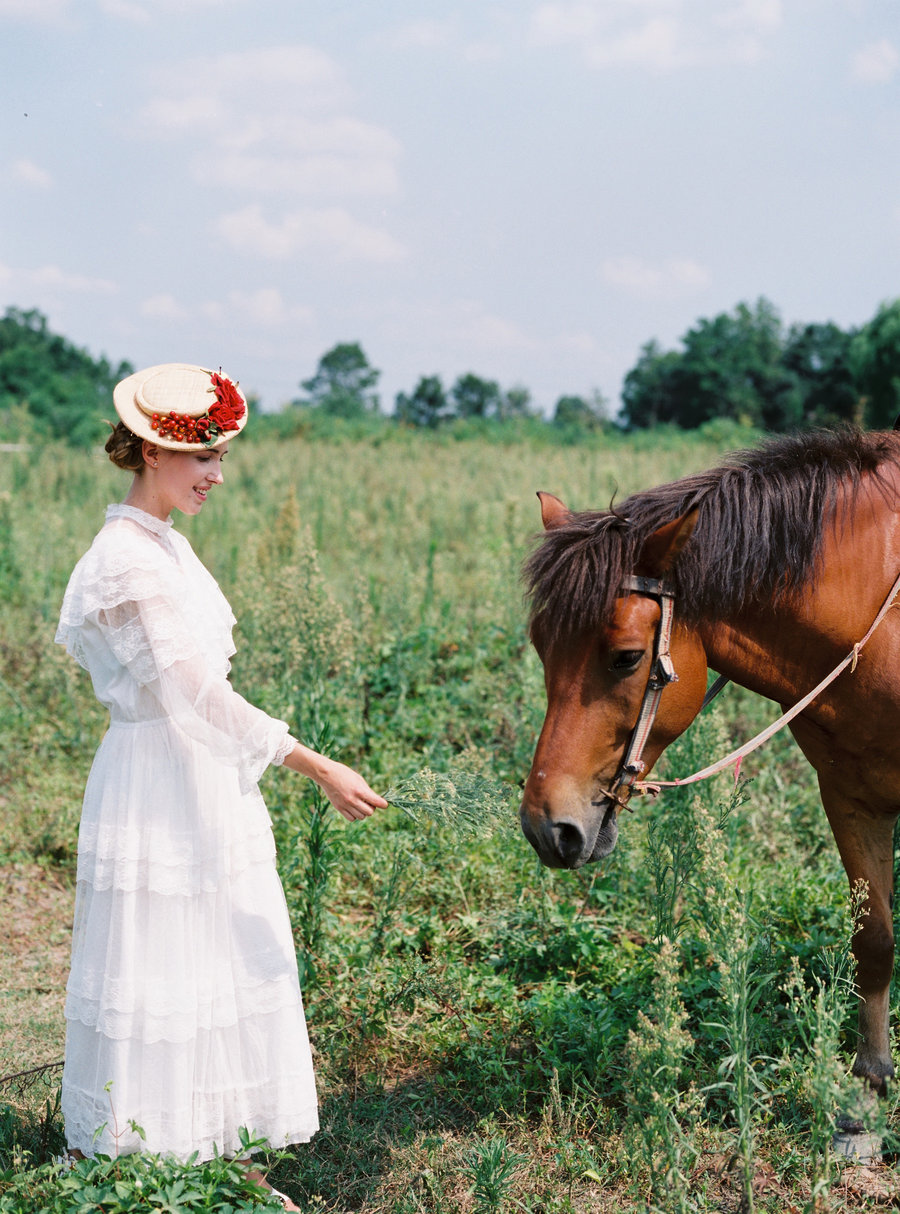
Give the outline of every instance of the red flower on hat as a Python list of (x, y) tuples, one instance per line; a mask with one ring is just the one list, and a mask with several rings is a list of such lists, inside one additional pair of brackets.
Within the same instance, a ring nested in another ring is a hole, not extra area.
[(238, 423), (246, 411), (245, 405), (233, 382), (217, 373), (212, 373), (211, 378), (217, 401), (208, 411), (208, 416), (212, 424), (221, 432), (235, 431), (239, 429)]
[(221, 431), (231, 431), (239, 429), (238, 420), (238, 416), (229, 406), (221, 404), (216, 404), (211, 407), (208, 412), (208, 416), (211, 422)]
[(211, 378), (213, 386), (218, 402), (232, 410), (237, 419), (241, 418), (245, 411), (245, 406), (236, 385), (230, 380), (217, 373), (212, 373)]

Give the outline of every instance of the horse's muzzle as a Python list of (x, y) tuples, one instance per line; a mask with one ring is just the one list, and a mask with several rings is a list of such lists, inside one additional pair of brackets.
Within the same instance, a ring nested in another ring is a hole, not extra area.
[(523, 799), (520, 809), (520, 819), (523, 832), (545, 866), (553, 868), (575, 869), (610, 854), (615, 847), (618, 835), (617, 806), (614, 801), (606, 798), (587, 806), (583, 815), (552, 816), (550, 807), (546, 805), (539, 809)]

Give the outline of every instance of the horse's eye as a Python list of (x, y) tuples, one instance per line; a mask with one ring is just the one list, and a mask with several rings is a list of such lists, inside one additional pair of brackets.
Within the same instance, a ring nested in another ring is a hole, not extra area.
[(630, 672), (636, 669), (640, 663), (644, 655), (645, 650), (624, 650), (614, 653), (609, 667), (614, 671), (619, 672)]

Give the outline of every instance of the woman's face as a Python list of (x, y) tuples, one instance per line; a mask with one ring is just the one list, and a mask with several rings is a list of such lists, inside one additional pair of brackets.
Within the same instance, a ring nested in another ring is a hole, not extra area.
[(223, 483), (222, 463), (227, 451), (227, 445), (215, 449), (199, 448), (195, 451), (173, 451), (157, 447), (145, 470), (152, 485), (155, 497), (164, 518), (173, 508), (189, 515), (195, 515), (200, 512), (212, 487)]

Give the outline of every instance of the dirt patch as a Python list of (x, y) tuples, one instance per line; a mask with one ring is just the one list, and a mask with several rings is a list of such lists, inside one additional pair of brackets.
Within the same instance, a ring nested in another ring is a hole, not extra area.
[(900, 1205), (900, 1178), (892, 1168), (884, 1165), (848, 1167), (843, 1172), (840, 1185), (835, 1188), (844, 1194), (850, 1208), (870, 1208), (874, 1205), (893, 1207)]
[(52, 871), (38, 865), (19, 864), (0, 867), (0, 1076), (61, 1060), (63, 1055), (64, 1035), (63, 1007), (70, 952), (74, 888)]

